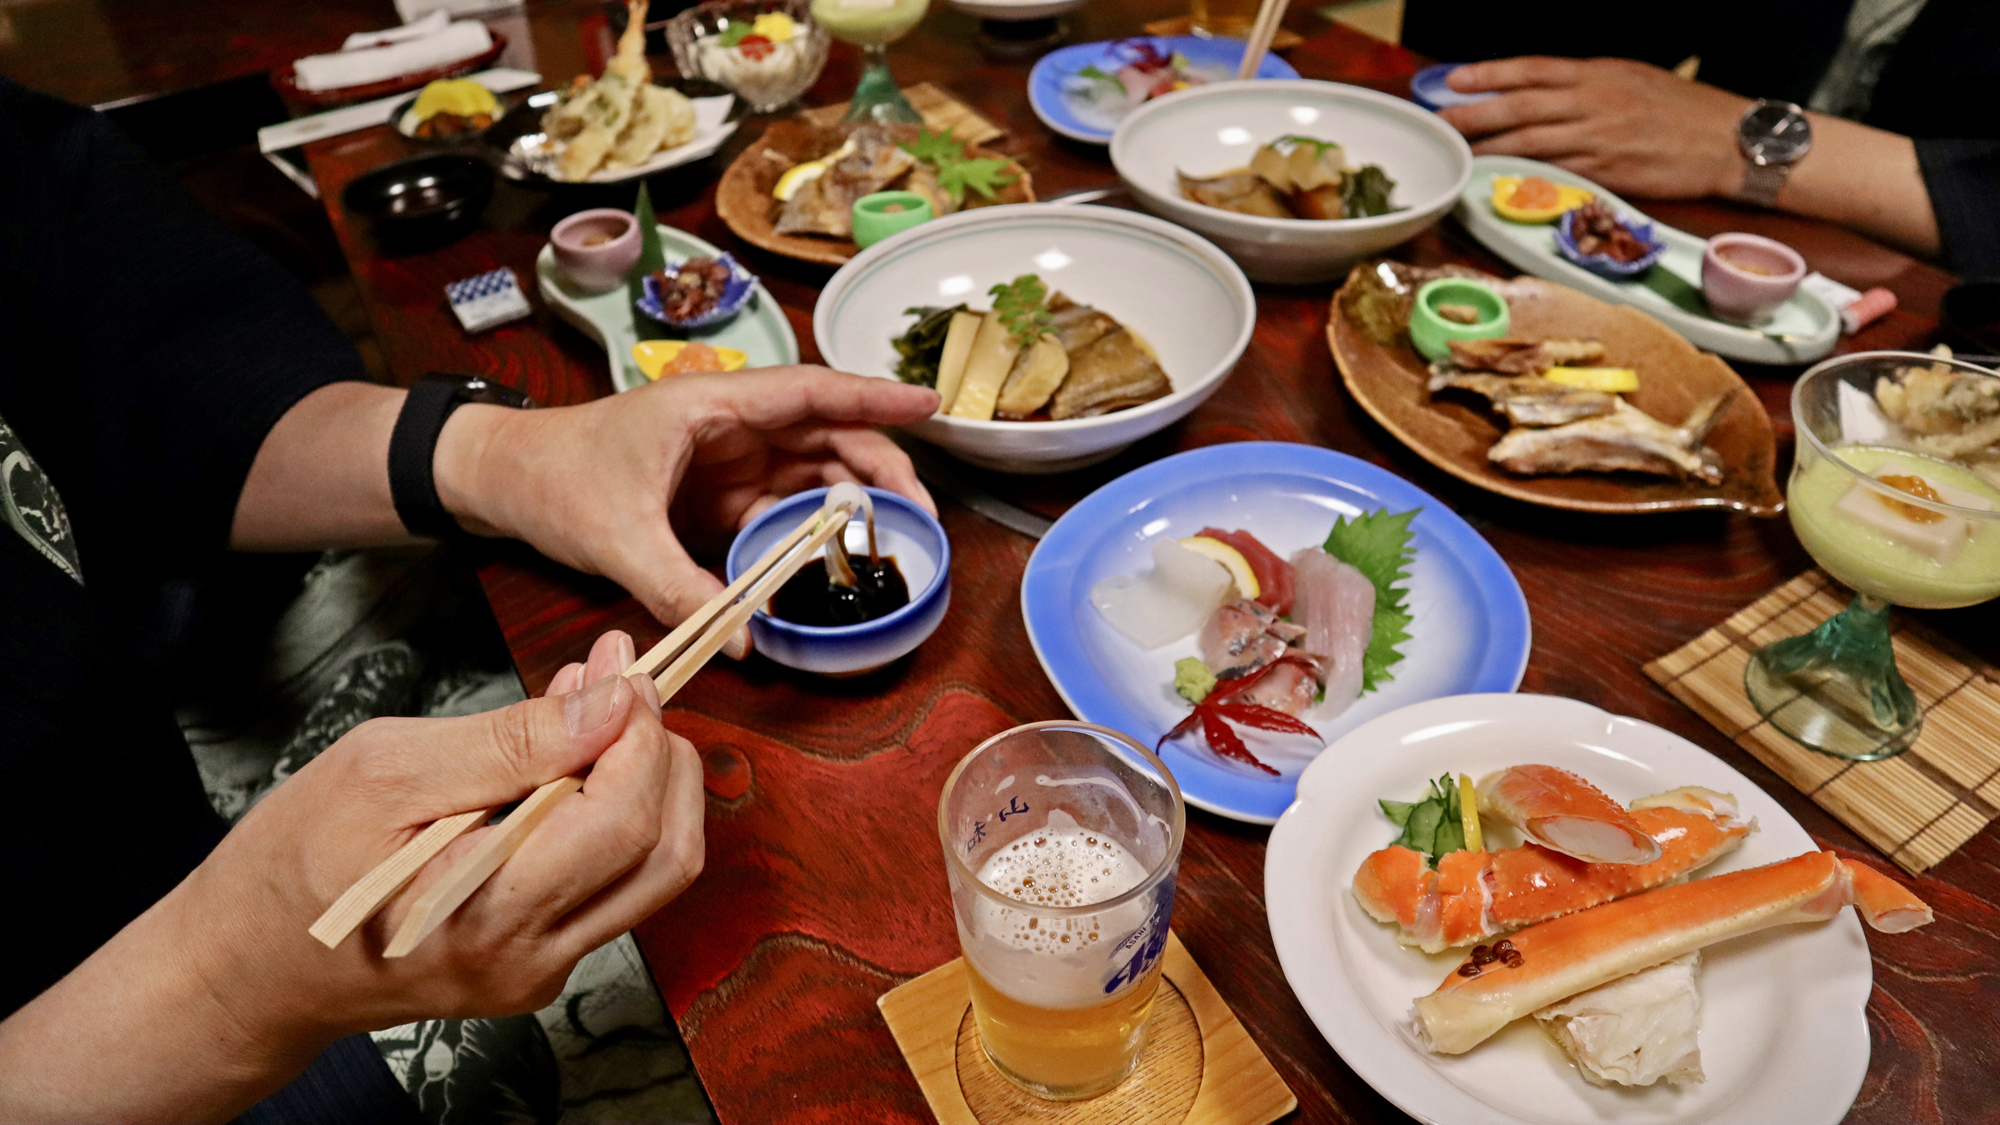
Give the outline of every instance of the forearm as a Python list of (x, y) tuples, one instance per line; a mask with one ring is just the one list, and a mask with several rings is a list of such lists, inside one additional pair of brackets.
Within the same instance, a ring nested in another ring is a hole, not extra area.
[(201, 959), (215, 944), (187, 931), (198, 925), (227, 925), (224, 919), (184, 919), (178, 890), (134, 921), (56, 985), (0, 1023), (0, 1122), (227, 1121), (294, 1078), (339, 1033), (268, 1020), (225, 1002), (218, 984), (261, 999), (260, 981), (215, 981), (232, 970)]
[(1795, 166), (1777, 200), (1782, 210), (1838, 224), (1904, 250), (1927, 257), (1936, 257), (1940, 251), (1939, 227), (1911, 138), (1834, 117), (1811, 113), (1813, 150)]
[[(238, 502), (232, 527), (231, 548), (248, 551), (293, 551), (409, 542), (413, 539), (396, 513), (389, 483), (387, 452), (405, 391), (353, 381), (324, 386), (302, 399), (278, 421), (261, 444)], [(440, 435), (434, 465), (440, 499), (471, 531), (491, 531), (477, 516), (477, 472), (506, 408), (470, 404), (453, 412)]]

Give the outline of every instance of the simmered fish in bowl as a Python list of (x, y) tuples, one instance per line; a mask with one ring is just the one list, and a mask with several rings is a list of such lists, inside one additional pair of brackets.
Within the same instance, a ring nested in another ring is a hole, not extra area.
[(937, 415), (909, 431), (974, 464), (1014, 472), (1057, 472), (1093, 463), (1185, 416), (1220, 386), (1248, 344), (1256, 303), (1242, 272), (1218, 248), (1182, 228), (1132, 211), (1030, 204), (981, 208), (919, 225), (870, 247), (833, 275), (814, 310), (814, 334), (827, 364), (845, 371), (935, 386), (945, 401)]

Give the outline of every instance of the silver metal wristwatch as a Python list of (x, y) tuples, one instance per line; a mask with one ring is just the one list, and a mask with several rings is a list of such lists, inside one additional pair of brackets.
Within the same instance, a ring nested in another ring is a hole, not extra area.
[(1765, 207), (1773, 207), (1792, 167), (1810, 151), (1812, 143), (1811, 125), (1803, 109), (1794, 103), (1763, 98), (1753, 104), (1743, 115), (1738, 124), (1738, 147), (1746, 162), (1744, 178), (1736, 196), (1740, 199)]

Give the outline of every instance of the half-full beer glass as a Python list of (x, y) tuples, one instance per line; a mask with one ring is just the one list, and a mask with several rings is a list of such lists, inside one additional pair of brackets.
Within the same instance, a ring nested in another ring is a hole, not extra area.
[(947, 781), (940, 801), (939, 824), (979, 1038), (989, 1058), (1006, 1078), (1040, 1096), (1065, 1101), (1109, 1091), (1131, 1073), (1140, 1055), (1168, 932), (1186, 813), (1173, 776), (1153, 753), (1120, 733), (1085, 722), (1052, 721), (1023, 725), (987, 740), (965, 757)]

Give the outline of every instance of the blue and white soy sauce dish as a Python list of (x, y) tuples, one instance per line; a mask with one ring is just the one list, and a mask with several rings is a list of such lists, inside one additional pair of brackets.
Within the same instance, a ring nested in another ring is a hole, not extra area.
[[(803, 625), (773, 616), (768, 605), (753, 615), (749, 625), (754, 648), (772, 660), (794, 669), (834, 677), (853, 676), (876, 670), (915, 650), (937, 629), (950, 604), (950, 546), (938, 519), (908, 499), (885, 490), (850, 485), (800, 492), (767, 508), (737, 534), (724, 564), (727, 580), (733, 582), (812, 513), (853, 493), (861, 493), (872, 506), (877, 553), (894, 560), (909, 590), (909, 603), (883, 616), (854, 625), (826, 626)], [(859, 506), (840, 538), (850, 556), (869, 554), (869, 525)]]

